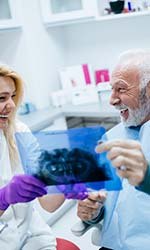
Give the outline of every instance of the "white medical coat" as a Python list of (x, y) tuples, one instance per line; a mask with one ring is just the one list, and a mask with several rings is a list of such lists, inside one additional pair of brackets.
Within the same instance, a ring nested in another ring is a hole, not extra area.
[[(55, 238), (52, 233), (51, 228), (43, 221), (38, 212), (34, 210), (33, 205), (34, 202), (27, 203), (23, 203), (12, 205), (6, 210), (0, 218), (0, 249), (9, 250), (56, 250), (56, 243)], [(22, 171), (19, 165), (14, 172), (13, 173), (9, 157), (8, 149), (5, 137), (2, 130), (0, 130), (0, 187), (4, 186), (12, 177), (16, 172), (17, 174), (22, 172)], [(31, 134), (30, 139), (26, 144), (27, 150), (31, 150), (36, 149), (36, 140)], [(17, 125), (19, 131), (27, 131), (30, 133), (26, 126), (21, 123)], [(32, 146), (35, 145), (35, 147)]]

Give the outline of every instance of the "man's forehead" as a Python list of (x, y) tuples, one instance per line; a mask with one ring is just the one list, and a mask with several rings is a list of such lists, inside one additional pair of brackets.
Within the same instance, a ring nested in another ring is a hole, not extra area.
[(112, 85), (112, 84), (114, 85), (115, 83), (115, 85), (120, 83), (121, 84), (125, 84), (130, 85), (135, 83), (138, 84), (139, 82), (139, 73), (136, 67), (131, 65), (130, 65), (131, 67), (127, 66), (129, 67), (124, 67), (118, 66), (114, 69), (112, 73), (111, 78), (110, 84)]
[(124, 75), (133, 75), (139, 73), (137, 66), (133, 64), (121, 64), (116, 65), (116, 66), (112, 72), (112, 75), (121, 75), (119, 74)]
[(115, 78), (117, 79), (111, 79), (110, 84), (112, 87), (125, 87), (129, 86), (129, 83), (126, 81), (120, 78)]

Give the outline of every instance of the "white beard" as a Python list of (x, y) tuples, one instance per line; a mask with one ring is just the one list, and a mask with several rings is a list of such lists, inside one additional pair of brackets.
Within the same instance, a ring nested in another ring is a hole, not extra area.
[(144, 121), (146, 117), (150, 115), (150, 98), (147, 98), (146, 95), (145, 96), (141, 96), (139, 106), (139, 108), (133, 110), (129, 108), (128, 107), (129, 112), (129, 116), (126, 121), (122, 116), (121, 119), (125, 127), (136, 126), (141, 125), (143, 121)]

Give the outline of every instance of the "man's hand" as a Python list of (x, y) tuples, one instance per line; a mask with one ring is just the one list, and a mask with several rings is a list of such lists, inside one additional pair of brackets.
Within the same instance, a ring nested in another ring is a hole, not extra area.
[(98, 216), (100, 211), (104, 204), (104, 202), (106, 198), (106, 192), (104, 191), (101, 191), (97, 192), (93, 192), (89, 193), (88, 198), (84, 199), (86, 200), (80, 201), (78, 202), (77, 213), (78, 217), (82, 220), (85, 221), (94, 219)]
[(108, 151), (107, 158), (112, 161), (111, 162), (114, 167), (116, 167), (117, 173), (117, 174), (123, 178), (127, 178), (130, 184), (136, 186), (138, 186), (144, 179), (147, 168), (147, 162), (142, 151), (140, 143), (136, 141), (132, 140), (112, 140), (114, 141), (110, 141), (99, 144), (96, 148), (96, 153), (100, 153), (104, 151)]

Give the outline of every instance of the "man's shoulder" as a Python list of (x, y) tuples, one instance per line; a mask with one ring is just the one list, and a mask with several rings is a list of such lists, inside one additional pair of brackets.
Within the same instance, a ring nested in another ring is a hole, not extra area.
[(125, 135), (125, 128), (123, 124), (121, 123), (118, 124), (112, 128), (108, 131), (106, 133), (107, 138), (110, 139), (114, 139), (121, 138), (125, 136), (124, 133)]
[(120, 123), (111, 129), (106, 133), (106, 138), (110, 140), (117, 139), (128, 139), (139, 140), (139, 131), (138, 127), (125, 127), (123, 123), (122, 122)]

